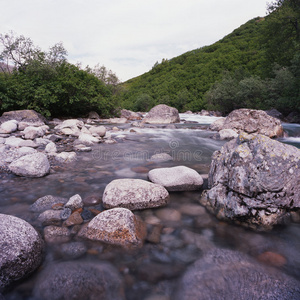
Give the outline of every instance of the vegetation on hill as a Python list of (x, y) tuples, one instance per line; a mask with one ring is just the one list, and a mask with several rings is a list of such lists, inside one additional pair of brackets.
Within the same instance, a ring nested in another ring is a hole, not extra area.
[(136, 111), (146, 111), (158, 104), (165, 104), (175, 107), (180, 111), (198, 111), (202, 109), (217, 110), (227, 113), (234, 109), (242, 107), (263, 109), (276, 108), (286, 114), (293, 111), (300, 111), (300, 0), (277, 0), (268, 6), (269, 13), (268, 17), (252, 19), (216, 43), (188, 52), (169, 60), (163, 59), (161, 63), (156, 62), (149, 72), (120, 84), (116, 75), (102, 66), (82, 69), (79, 65), (70, 64), (67, 60), (67, 53), (61, 43), (54, 45), (48, 52), (42, 51), (28, 38), (11, 34), (0, 35), (0, 112), (16, 109), (33, 109), (47, 116), (82, 116), (93, 109), (104, 117), (116, 113), (116, 108), (125, 108)]
[(200, 48), (183, 54), (170, 60), (165, 59), (160, 63), (156, 63), (150, 71), (123, 84), (123, 90), (120, 98), (123, 107), (128, 109), (144, 111), (155, 105), (162, 103), (173, 106), (182, 111), (190, 110), (197, 111), (204, 109), (215, 109), (227, 113), (236, 108), (243, 107), (265, 109), (274, 107), (286, 113), (296, 110), (300, 111), (300, 98), (299, 94), (300, 86), (299, 78), (300, 50), (299, 46), (300, 0), (279, 0), (269, 5), (269, 15), (265, 18), (256, 18), (249, 21), (213, 45)]
[(0, 57), (1, 61), (0, 86), (0, 111), (5, 111), (19, 109), (33, 109), (48, 117), (63, 116), (83, 116), (93, 109), (103, 116), (109, 116), (115, 112), (115, 93), (117, 89), (118, 80), (115, 74), (103, 67), (97, 66), (93, 69), (88, 67), (84, 70), (78, 66), (68, 63), (66, 58), (67, 53), (62, 44), (57, 44), (50, 48), (48, 52), (41, 51), (30, 39), (10, 33), (11, 34), (0, 35), (0, 41), (3, 47), (3, 50)]

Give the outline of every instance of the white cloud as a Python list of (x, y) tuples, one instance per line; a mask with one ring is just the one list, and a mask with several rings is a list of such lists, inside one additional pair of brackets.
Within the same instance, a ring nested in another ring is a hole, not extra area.
[(211, 44), (220, 39), (250, 19), (259, 16), (264, 16), (266, 11), (266, 2), (259, 0), (209, 0), (146, 0), (142, 1), (134, 0), (40, 0), (0, 0), (1, 7), (6, 9), (0, 20), (1, 34), (12, 30), (17, 33), (31, 38), (35, 44), (45, 49), (61, 41), (69, 53), (69, 60), (74, 63), (80, 61), (84, 65), (92, 66), (98, 63), (103, 64), (114, 71), (123, 81), (139, 75), (150, 70), (154, 63), (164, 58), (171, 58), (190, 50)]

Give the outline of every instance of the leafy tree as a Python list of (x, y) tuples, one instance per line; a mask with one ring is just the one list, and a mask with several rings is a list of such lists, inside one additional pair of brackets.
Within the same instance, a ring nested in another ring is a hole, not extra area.
[[(48, 52), (44, 52), (34, 46), (31, 40), (22, 36), (18, 37), (14, 35), (1, 35), (2, 48), (1, 57), (2, 61), (8, 64), (14, 64), (14, 71), (8, 76), (0, 76), (0, 89), (1, 111), (16, 109), (33, 109), (47, 116), (81, 116), (87, 113), (91, 110), (95, 110), (104, 116), (112, 114), (116, 107), (115, 98), (112, 97), (112, 78), (110, 83), (106, 83), (99, 79), (91, 72), (89, 72), (67, 62), (66, 57), (67, 53), (61, 42), (50, 48)], [(112, 72), (108, 72), (108, 77), (113, 78)]]

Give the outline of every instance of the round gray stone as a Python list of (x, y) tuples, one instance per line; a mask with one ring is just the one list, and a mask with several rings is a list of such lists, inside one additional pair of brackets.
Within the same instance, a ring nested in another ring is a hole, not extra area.
[(194, 170), (185, 166), (175, 166), (177, 167), (165, 168), (159, 168), (151, 170), (148, 174), (149, 179), (154, 183), (159, 184), (165, 187), (169, 191), (186, 191), (197, 190), (201, 188), (203, 184), (203, 180), (200, 174)]
[(117, 179), (109, 183), (105, 188), (102, 201), (105, 208), (124, 207), (133, 210), (144, 209), (148, 208), (159, 207), (167, 204), (169, 200), (169, 195), (167, 190), (163, 186), (139, 179)]
[(8, 215), (0, 214), (0, 292), (14, 282), (27, 276), (35, 270), (42, 262), (44, 242), (38, 233), (29, 223), (19, 218)]
[(39, 276), (35, 285), (34, 292), (35, 299), (52, 300), (70, 299), (75, 300), (79, 300), (86, 299), (95, 300), (99, 299), (104, 300), (125, 300), (122, 281), (119, 274), (113, 266), (107, 263), (87, 262), (72, 262), (70, 261), (51, 264), (44, 269)]

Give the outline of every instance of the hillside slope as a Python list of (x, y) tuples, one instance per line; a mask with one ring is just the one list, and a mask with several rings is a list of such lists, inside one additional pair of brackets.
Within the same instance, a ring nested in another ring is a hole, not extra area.
[(204, 95), (216, 80), (220, 80), (225, 70), (231, 71), (238, 70), (254, 75), (261, 75), (261, 67), (263, 63), (263, 48), (260, 41), (261, 37), (261, 32), (265, 19), (263, 18), (256, 18), (249, 21), (219, 41), (212, 45), (193, 50), (183, 54), (170, 60), (163, 60), (160, 64), (156, 63), (150, 71), (140, 76), (123, 83), (122, 104), (123, 107), (134, 110), (147, 110), (153, 106), (162, 103), (177, 107), (180, 111), (191, 110), (200, 110), (205, 107)]

